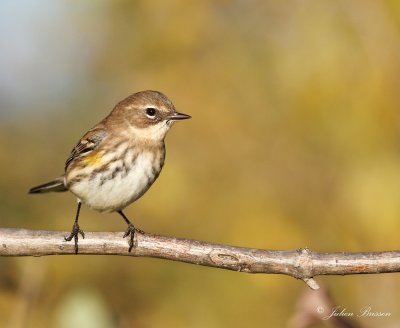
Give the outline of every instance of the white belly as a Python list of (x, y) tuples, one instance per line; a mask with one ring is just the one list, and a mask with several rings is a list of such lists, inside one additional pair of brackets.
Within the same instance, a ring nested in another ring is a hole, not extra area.
[[(136, 159), (130, 169), (126, 168), (121, 160), (115, 162), (110, 166), (108, 174), (97, 173), (96, 175), (84, 178), (70, 186), (70, 190), (85, 204), (94, 209), (108, 212), (120, 210), (128, 205), (143, 195), (148, 189), (157, 177), (161, 167), (156, 164), (157, 169), (154, 169), (154, 155), (150, 153), (141, 153)], [(110, 175), (117, 170), (113, 177)]]

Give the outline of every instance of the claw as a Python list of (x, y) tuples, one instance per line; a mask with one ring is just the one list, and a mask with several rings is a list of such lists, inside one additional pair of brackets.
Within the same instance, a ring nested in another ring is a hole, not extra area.
[[(128, 242), (129, 246), (128, 252), (129, 251), (130, 253), (132, 249), (135, 245), (135, 237), (136, 233), (144, 234), (144, 231), (141, 230), (134, 227), (132, 223), (128, 224), (128, 227), (126, 231), (123, 236), (123, 238), (130, 236), (130, 238)], [(136, 243), (137, 245), (137, 240)]]
[(69, 236), (68, 237), (64, 237), (65, 241), (70, 241), (73, 239), (74, 239), (75, 247), (74, 246), (75, 252), (76, 255), (78, 252), (78, 235), (80, 234), (84, 240), (85, 236), (84, 232), (80, 229), (80, 228), (77, 222), (75, 222), (73, 226), (72, 230)]

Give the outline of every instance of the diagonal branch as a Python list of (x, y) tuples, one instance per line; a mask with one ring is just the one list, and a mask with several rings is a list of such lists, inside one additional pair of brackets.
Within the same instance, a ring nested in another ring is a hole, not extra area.
[[(136, 245), (130, 254), (128, 250), (128, 244), (120, 232), (87, 232), (84, 239), (79, 239), (79, 254), (139, 256), (159, 258), (249, 273), (284, 274), (305, 281), (310, 288), (315, 289), (320, 288), (313, 277), (320, 275), (343, 275), (400, 272), (400, 251), (369, 252), (351, 253), (325, 253), (313, 252), (306, 248), (294, 250), (273, 250), (255, 249), (217, 244), (194, 240), (170, 237), (150, 234), (137, 234)], [(20, 229), (0, 228), (0, 256), (37, 256), (74, 254), (74, 244), (63, 240), (67, 233), (58, 231), (43, 231)]]

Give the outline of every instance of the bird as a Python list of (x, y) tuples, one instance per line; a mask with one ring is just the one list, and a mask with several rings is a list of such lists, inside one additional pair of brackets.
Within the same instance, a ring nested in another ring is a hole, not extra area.
[(128, 226), (123, 238), (128, 237), (129, 253), (132, 250), (136, 233), (145, 233), (133, 225), (123, 211), (126, 207), (141, 197), (150, 187), (158, 177), (164, 164), (166, 152), (164, 138), (174, 122), (191, 118), (189, 115), (177, 112), (172, 102), (162, 92), (150, 90), (135, 92), (115, 105), (110, 114), (89, 130), (78, 142), (71, 152), (65, 163), (64, 174), (46, 183), (34, 187), (29, 190), (29, 194), (40, 194), (50, 192), (62, 192), (69, 191), (77, 197), (77, 208), (71, 233), (63, 239), (68, 242), (74, 239), (74, 251), (78, 254), (78, 236), (85, 237), (84, 231), (79, 228), (78, 220), (82, 204), (100, 212), (116, 212), (121, 216)]

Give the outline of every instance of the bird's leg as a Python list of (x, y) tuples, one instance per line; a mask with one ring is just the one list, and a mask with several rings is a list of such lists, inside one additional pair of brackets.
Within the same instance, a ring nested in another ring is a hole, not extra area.
[(78, 201), (78, 205), (75, 220), (70, 234), (68, 237), (64, 237), (65, 239), (65, 241), (71, 241), (73, 237), (74, 238), (75, 246), (75, 254), (79, 253), (78, 252), (78, 234), (79, 234), (83, 237), (81, 238), (85, 238), (84, 232), (81, 230), (78, 224), (78, 220), (81, 206), (81, 201)]
[(134, 226), (121, 210), (117, 212), (122, 216), (122, 217), (124, 220), (128, 225), (128, 226), (127, 230), (123, 236), (123, 238), (130, 236), (129, 245), (129, 251), (130, 253), (134, 245), (134, 239), (136, 232), (139, 233), (144, 234), (144, 231), (134, 227)]

